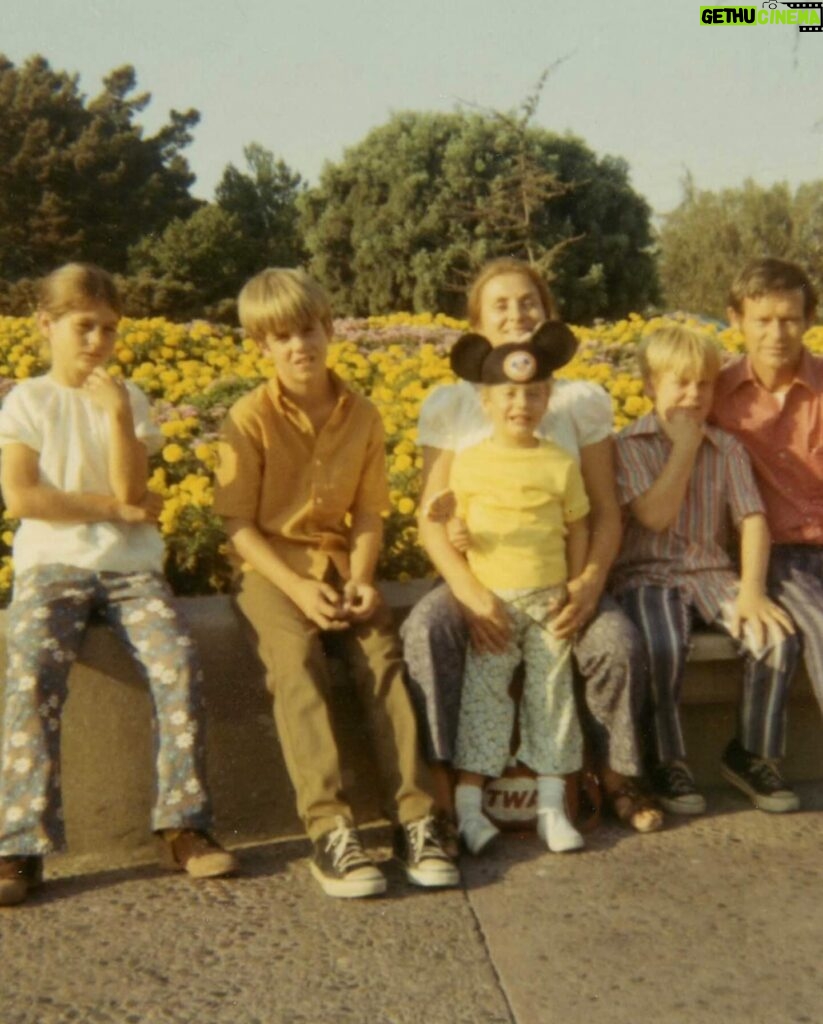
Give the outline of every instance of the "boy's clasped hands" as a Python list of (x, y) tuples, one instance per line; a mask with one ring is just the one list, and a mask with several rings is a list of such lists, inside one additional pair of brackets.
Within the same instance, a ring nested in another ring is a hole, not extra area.
[(379, 603), (379, 594), (374, 585), (348, 580), (339, 591), (331, 583), (304, 578), (295, 587), (291, 595), (293, 600), (308, 618), (323, 630), (339, 631), (347, 629), (351, 624), (368, 620), (376, 610)]

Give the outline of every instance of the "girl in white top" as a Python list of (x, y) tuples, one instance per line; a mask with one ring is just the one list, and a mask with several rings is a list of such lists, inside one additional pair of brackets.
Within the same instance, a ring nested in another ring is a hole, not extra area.
[(59, 766), (60, 727), (70, 665), (76, 659), (91, 613), (98, 612), (121, 637), (141, 667), (152, 692), (157, 740), (157, 791), (151, 826), (162, 837), (165, 862), (200, 877), (227, 873), (236, 867), (233, 856), (222, 850), (205, 831), (211, 821), (203, 768), (203, 724), (199, 688), (201, 672), (192, 640), (162, 576), (163, 544), (155, 523), (163, 501), (147, 490), (149, 452), (159, 449), (163, 437), (150, 419), (148, 402), (135, 386), (110, 375), (104, 367), (114, 348), (121, 301), (110, 275), (90, 265), (68, 264), (53, 273), (42, 283), (38, 323), (50, 348), (51, 368), (45, 376), (19, 382), (0, 409), (0, 483), (8, 512), (22, 521), (12, 546), (16, 581), (8, 617), (7, 669), (0, 783), (0, 905), (21, 902), (42, 876), (42, 855), (65, 845)]

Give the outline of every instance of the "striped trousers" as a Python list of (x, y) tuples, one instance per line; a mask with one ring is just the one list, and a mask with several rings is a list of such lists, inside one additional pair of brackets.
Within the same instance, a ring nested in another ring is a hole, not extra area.
[[(659, 763), (687, 759), (678, 709), (693, 623), (700, 618), (690, 601), (679, 589), (650, 586), (640, 586), (620, 594), (620, 601), (628, 617), (635, 623), (645, 642), (649, 663), (649, 708), (655, 747), (653, 754)], [(784, 751), (787, 689), (799, 660), (799, 641), (797, 635), (790, 636), (770, 634), (764, 647), (756, 650), (746, 633), (735, 642), (744, 661), (742, 694), (738, 712), (738, 740), (748, 752), (764, 758), (781, 757)], [(719, 609), (716, 618), (710, 624), (729, 632), (726, 609)]]
[(802, 640), (804, 662), (818, 702), (823, 711), (823, 546), (806, 544), (788, 544), (772, 546), (769, 571), (769, 582), (770, 592), (789, 613), (795, 622)]

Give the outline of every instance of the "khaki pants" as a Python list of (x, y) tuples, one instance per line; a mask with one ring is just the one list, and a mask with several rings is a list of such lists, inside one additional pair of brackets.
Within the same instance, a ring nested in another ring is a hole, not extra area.
[[(274, 698), (274, 718), (289, 775), (297, 795), (298, 812), (312, 841), (333, 827), (337, 816), (352, 821), (351, 811), (343, 795), (339, 756), (330, 718), (330, 676), (320, 631), (281, 590), (256, 572), (248, 570), (240, 580), (235, 601), (252, 630), (258, 654), (266, 670), (267, 685)], [(371, 619), (337, 634), (366, 717), (388, 815), (405, 824), (432, 812), (428, 774), (419, 752), (416, 723), (404, 683), (401, 653), (388, 610), (382, 605)]]

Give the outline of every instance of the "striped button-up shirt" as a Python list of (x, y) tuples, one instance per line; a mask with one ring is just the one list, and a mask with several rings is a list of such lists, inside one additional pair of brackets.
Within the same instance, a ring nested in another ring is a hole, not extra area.
[(733, 596), (737, 579), (729, 553), (729, 519), (737, 526), (746, 516), (765, 512), (747, 453), (739, 440), (715, 427), (706, 427), (684, 501), (672, 526), (658, 533), (646, 528), (629, 514), (628, 505), (648, 490), (663, 471), (673, 447), (654, 414), (648, 414), (624, 429), (616, 439), (618, 493), (627, 518), (621, 551), (613, 569), (612, 586), (616, 594), (643, 585), (678, 588), (708, 622), (715, 618), (721, 604)]

